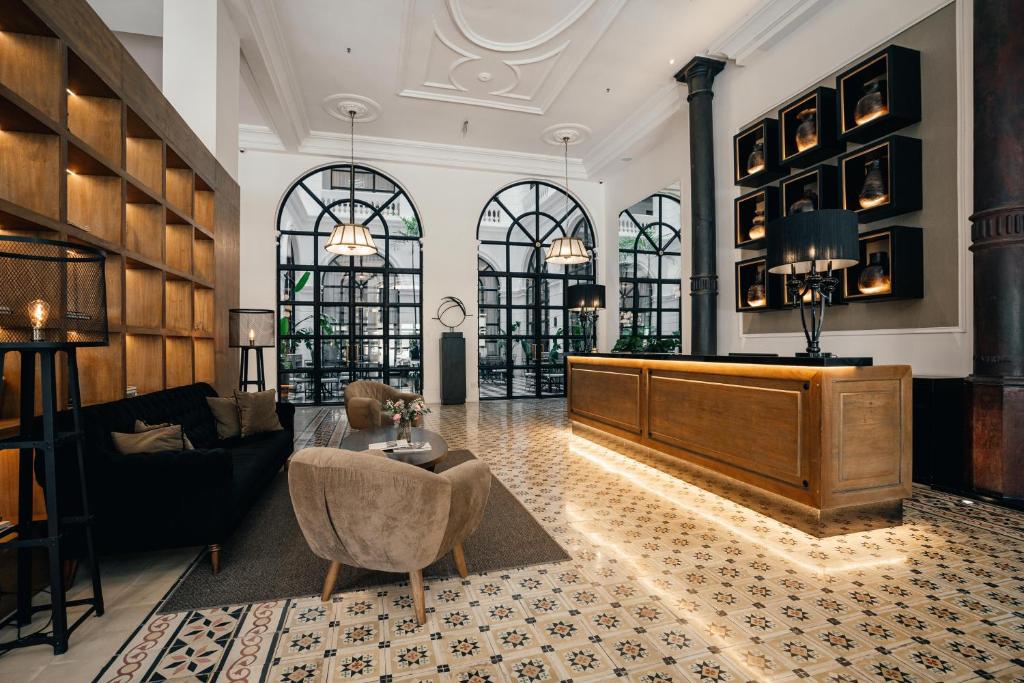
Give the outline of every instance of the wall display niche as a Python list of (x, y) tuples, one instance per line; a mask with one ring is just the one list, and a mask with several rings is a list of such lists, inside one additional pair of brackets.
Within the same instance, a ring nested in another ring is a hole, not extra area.
[(785, 175), (785, 171), (779, 164), (779, 142), (778, 123), (775, 119), (765, 118), (739, 132), (734, 138), (734, 184), (745, 187), (760, 187)]
[(741, 249), (764, 249), (767, 224), (780, 217), (779, 189), (772, 186), (767, 186), (742, 195), (734, 200), (734, 235), (735, 247)]
[(859, 236), (860, 256), (858, 264), (844, 271), (844, 292), (848, 301), (867, 302), (919, 298), (923, 298), (923, 264), (922, 229), (917, 227), (891, 226), (863, 233)]
[(781, 308), (783, 299), (782, 277), (768, 273), (766, 258), (762, 256), (739, 261), (735, 265), (736, 311), (741, 312), (757, 311)]
[(783, 180), (780, 186), (782, 217), (799, 212), (838, 208), (836, 167), (826, 164), (822, 164), (793, 175)]
[(839, 139), (843, 141), (868, 142), (920, 121), (921, 115), (920, 52), (892, 44), (840, 74), (836, 80), (839, 103)]
[(862, 224), (922, 209), (922, 145), (919, 139), (894, 135), (843, 155), (839, 158), (841, 203), (843, 208), (855, 211)]
[(843, 151), (843, 146), (837, 141), (836, 132), (837, 119), (836, 112), (836, 93), (832, 88), (820, 87), (783, 106), (779, 111), (780, 145), (780, 163), (791, 168), (803, 168), (832, 157)]

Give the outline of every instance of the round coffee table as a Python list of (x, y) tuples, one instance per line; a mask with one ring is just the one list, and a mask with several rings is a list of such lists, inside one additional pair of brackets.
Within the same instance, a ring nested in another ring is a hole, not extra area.
[[(419, 427), (413, 427), (410, 442), (427, 441), (432, 449), (428, 451), (403, 454), (385, 453), (389, 459), (399, 461), (433, 471), (436, 465), (445, 459), (448, 453), (448, 445), (444, 438), (432, 431)], [(340, 448), (352, 451), (367, 451), (370, 443), (375, 443), (394, 440), (395, 436), (395, 427), (382, 427), (377, 429), (365, 430), (351, 430), (340, 443)]]

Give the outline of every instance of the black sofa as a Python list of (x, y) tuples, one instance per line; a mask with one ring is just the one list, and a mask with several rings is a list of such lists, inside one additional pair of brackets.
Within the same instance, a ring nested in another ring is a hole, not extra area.
[[(208, 545), (214, 572), (219, 570), (220, 546), (293, 453), (294, 427), (294, 406), (279, 403), (276, 410), (284, 430), (218, 441), (215, 419), (205, 399), (218, 395), (206, 382), (82, 408), (86, 478), (90, 507), (95, 519), (95, 532), (99, 550), (120, 552), (198, 545)], [(168, 422), (182, 425), (195, 450), (126, 455), (116, 452), (110, 432), (133, 432), (136, 419), (152, 424)], [(68, 446), (58, 451), (58, 504), (61, 517), (81, 510), (75, 452)], [(67, 429), (72, 425), (70, 411), (61, 412), (57, 423)], [(41, 457), (36, 461), (36, 477), (41, 482)]]

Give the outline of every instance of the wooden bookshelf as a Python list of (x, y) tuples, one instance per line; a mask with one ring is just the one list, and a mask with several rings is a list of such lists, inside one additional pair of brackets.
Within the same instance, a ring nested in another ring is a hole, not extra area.
[[(122, 399), (129, 384), (143, 394), (199, 380), (212, 383), (222, 393), (230, 392), (238, 378), (237, 354), (227, 348), (227, 309), (238, 306), (238, 251), (238, 186), (84, 0), (3, 0), (0, 4), (0, 233), (73, 241), (104, 249), (110, 345), (79, 350), (80, 380), (86, 405)], [(0, 410), (0, 434), (16, 429), (19, 407), (17, 354), (8, 354)], [(6, 518), (16, 513), (16, 452), (0, 450), (0, 514)], [(66, 368), (58, 368), (61, 406), (65, 403)], [(39, 490), (34, 498), (42, 516)]]

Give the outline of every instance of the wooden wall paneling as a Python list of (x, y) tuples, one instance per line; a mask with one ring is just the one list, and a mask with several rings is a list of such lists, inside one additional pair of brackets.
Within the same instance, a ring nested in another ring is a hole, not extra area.
[(120, 167), (122, 155), (122, 104), (120, 100), (103, 97), (94, 97), (78, 94), (73, 95), (69, 93), (67, 97), (68, 127), (71, 133), (79, 138), (105, 157), (107, 162)]
[(167, 388), (187, 385), (193, 382), (193, 341), (190, 337), (176, 336), (166, 337), (166, 380)]
[(193, 272), (196, 277), (210, 284), (214, 284), (216, 280), (215, 269), (215, 244), (213, 240), (207, 239), (201, 233), (197, 231), (195, 235), (196, 238), (193, 245)]
[(163, 261), (163, 234), (165, 215), (164, 207), (157, 204), (142, 204), (128, 202), (125, 207), (126, 225), (126, 245), (128, 249), (156, 261)]
[(188, 224), (167, 223), (165, 234), (165, 262), (167, 266), (186, 273), (192, 273), (193, 227)]
[(161, 335), (138, 334), (127, 334), (126, 338), (127, 384), (136, 387), (139, 394), (150, 393), (164, 389), (164, 339)]
[(63, 170), (61, 164), (61, 140), (57, 135), (20, 132), (4, 129), (0, 135), (0, 198), (21, 206), (54, 220), (61, 220), (60, 202)]
[(125, 273), (126, 282), (125, 293), (125, 322), (129, 328), (146, 328), (159, 331), (163, 326), (163, 307), (164, 303), (163, 286), (164, 273), (155, 269), (130, 264)]
[(107, 253), (105, 265), (105, 277), (107, 308), (108, 327), (112, 329), (118, 329), (124, 325), (124, 295), (124, 259), (119, 254)]
[[(18, 486), (19, 450), (0, 450), (0, 518), (7, 520), (16, 520), (18, 515)], [(33, 504), (32, 513), (33, 519), (38, 520), (46, 519), (44, 495), (40, 485), (33, 479)]]
[(122, 227), (122, 181), (120, 177), (103, 175), (90, 175), (70, 172), (65, 174), (67, 181), (67, 218), (68, 222), (81, 228), (108, 242), (121, 245)]
[(216, 377), (214, 339), (198, 338), (193, 340), (194, 346), (194, 376), (196, 382), (205, 382), (212, 385), (215, 381)]
[(165, 329), (188, 333), (192, 331), (192, 284), (189, 280), (173, 279), (168, 277), (165, 282)]
[(196, 286), (194, 290), (194, 327), (195, 331), (207, 334), (213, 334), (215, 330), (215, 294), (214, 290), (199, 286)]
[(64, 92), (61, 86), (63, 79), (63, 64), (61, 47), (57, 38), (51, 36), (31, 35), (0, 30), (0, 82), (55, 122), (61, 119), (61, 102)]
[(642, 433), (641, 417), (642, 411), (642, 368), (618, 368), (611, 366), (580, 366), (572, 368), (571, 377), (571, 389), (574, 393), (571, 403), (574, 414), (605, 423), (637, 435)]
[(215, 309), (216, 389), (223, 394), (230, 393), (236, 385), (239, 367), (238, 353), (228, 347), (228, 309), (239, 307), (239, 235), (240, 195), (238, 186), (226, 171), (219, 167), (215, 181), (217, 188), (215, 214), (215, 264), (216, 270)]
[(125, 350), (123, 334), (111, 333), (109, 346), (83, 348), (78, 351), (79, 377), (82, 393), (83, 406), (114, 401), (123, 398), (125, 393), (124, 358)]

